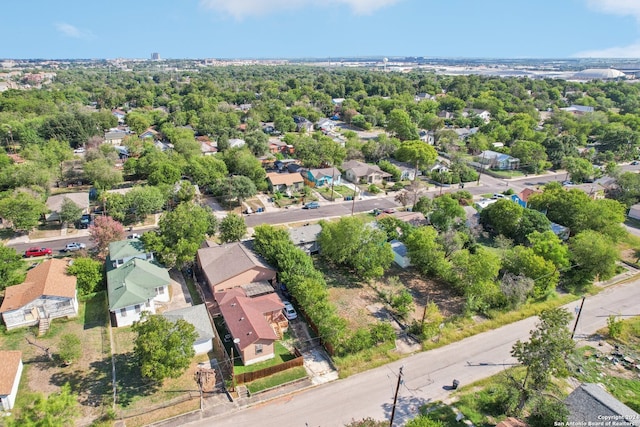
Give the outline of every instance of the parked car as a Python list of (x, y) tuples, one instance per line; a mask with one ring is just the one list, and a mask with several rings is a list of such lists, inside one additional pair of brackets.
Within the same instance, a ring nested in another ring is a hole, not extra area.
[(635, 166), (636, 165), (640, 165), (640, 161), (636, 160), (635, 160), (630, 163), (630, 164)]
[(43, 248), (34, 247), (27, 249), (25, 252), (25, 257), (30, 258), (28, 257), (33, 257), (48, 256), (52, 255), (52, 249), (50, 248)]
[(284, 283), (280, 283), (279, 286), (280, 291), (283, 297), (289, 299), (291, 298), (291, 295), (286, 286)]
[(298, 317), (297, 313), (292, 304), (288, 301), (283, 301), (284, 307), (283, 311), (285, 315), (288, 320), (293, 320), (297, 318)]
[(86, 245), (83, 243), (75, 242), (71, 242), (66, 245), (62, 250), (64, 252), (71, 252), (80, 250), (86, 248)]
[(564, 186), (572, 186), (575, 184), (571, 181), (567, 180), (568, 181), (563, 181), (562, 184)]
[(81, 229), (86, 229), (93, 223), (92, 216), (89, 214), (83, 214), (81, 218), (76, 224), (76, 228)]
[(308, 203), (303, 206), (303, 209), (316, 209), (320, 207), (319, 203), (314, 201)]
[(136, 233), (135, 233), (128, 235), (127, 238), (130, 239), (136, 239), (140, 238), (140, 234)]
[(387, 208), (383, 210), (383, 213), (390, 214), (391, 214), (395, 213), (395, 209), (393, 208)]
[(77, 154), (81, 154), (85, 152), (85, 149), (83, 147), (79, 147), (79, 148), (74, 149), (74, 153)]

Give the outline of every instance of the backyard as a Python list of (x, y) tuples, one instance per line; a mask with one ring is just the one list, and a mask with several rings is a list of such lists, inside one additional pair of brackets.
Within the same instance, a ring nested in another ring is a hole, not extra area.
[[(24, 328), (9, 332), (3, 328), (0, 334), (0, 348), (21, 351), (24, 369), (16, 404), (17, 408), (30, 404), (35, 392), (51, 393), (59, 390), (61, 386), (68, 382), (74, 392), (80, 394), (81, 416), (78, 423), (87, 424), (104, 414), (111, 403), (111, 363), (109, 355), (110, 350), (107, 326), (106, 294), (101, 292), (79, 304), (79, 317), (70, 320), (56, 319), (51, 323), (51, 329), (42, 337), (36, 337), (38, 327)], [(58, 358), (60, 337), (65, 334), (73, 334), (80, 338), (82, 345), (82, 356), (69, 366), (64, 366)], [(53, 360), (48, 359), (45, 349), (49, 349), (53, 355)], [(30, 345), (27, 340), (38, 345)]]

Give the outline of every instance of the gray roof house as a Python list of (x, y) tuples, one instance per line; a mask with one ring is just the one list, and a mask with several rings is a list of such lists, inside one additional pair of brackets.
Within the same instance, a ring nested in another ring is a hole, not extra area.
[(320, 224), (311, 224), (303, 226), (288, 229), (289, 236), (294, 244), (308, 254), (314, 254), (319, 252), (320, 248), (317, 240), (322, 228)]
[(89, 192), (76, 192), (74, 193), (70, 193), (54, 195), (49, 197), (46, 202), (46, 206), (50, 212), (45, 215), (45, 221), (56, 221), (60, 220), (59, 212), (65, 199), (68, 199), (81, 208), (83, 213), (87, 213), (90, 205), (89, 196)]
[[(567, 425), (613, 425), (640, 426), (640, 415), (607, 392), (602, 386), (592, 383), (586, 383), (577, 387), (564, 401), (570, 413), (568, 419)], [(605, 424), (610, 420), (613, 424)]]
[(213, 349), (212, 339), (215, 337), (214, 332), (209, 315), (206, 308), (205, 304), (199, 304), (199, 305), (182, 308), (166, 312), (161, 315), (171, 321), (175, 322), (180, 319), (184, 320), (193, 325), (197, 334), (197, 338), (193, 346), (196, 354), (203, 354), (207, 353)]
[(495, 169), (502, 170), (508, 170), (517, 169), (520, 164), (520, 160), (511, 156), (507, 154), (502, 153), (489, 150), (485, 150), (476, 157), (477, 161), (485, 168)]
[(351, 160), (343, 163), (342, 168), (345, 172), (345, 176), (348, 181), (356, 184), (362, 182), (369, 184), (378, 184), (382, 183), (382, 180), (391, 177), (392, 175), (383, 171), (376, 165), (372, 165), (355, 160)]

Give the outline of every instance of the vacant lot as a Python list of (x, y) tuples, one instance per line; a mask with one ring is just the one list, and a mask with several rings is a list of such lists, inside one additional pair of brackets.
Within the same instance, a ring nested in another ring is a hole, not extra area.
[[(103, 414), (102, 403), (109, 403), (110, 394), (111, 370), (109, 340), (107, 334), (106, 297), (103, 291), (90, 299), (80, 303), (80, 313), (78, 317), (70, 320), (58, 319), (52, 321), (51, 328), (43, 337), (37, 337), (37, 327), (0, 333), (0, 348), (5, 349), (21, 350), (23, 354), (24, 371), (18, 395), (17, 406), (28, 405), (31, 401), (30, 393), (41, 392), (48, 394), (59, 390), (60, 386), (70, 382), (72, 390), (80, 396), (81, 414), (80, 423), (85, 424)], [(82, 343), (82, 357), (70, 366), (63, 366), (57, 357), (60, 339), (63, 334), (73, 334), (79, 337)], [(47, 348), (54, 357), (50, 361), (46, 354)], [(29, 344), (28, 340), (34, 344)]]
[(342, 269), (319, 262), (316, 266), (323, 271), (327, 282), (330, 299), (337, 307), (339, 315), (347, 320), (351, 327), (358, 327), (367, 325), (374, 321), (376, 311), (384, 306), (388, 295), (392, 295), (406, 288), (414, 298), (414, 308), (406, 322), (421, 320), (426, 303), (432, 301), (436, 303), (445, 317), (461, 314), (465, 300), (452, 292), (451, 288), (444, 283), (430, 279), (425, 279), (417, 270), (412, 268), (404, 269), (394, 266), (390, 268), (385, 276), (379, 279), (369, 282), (357, 280), (353, 275)]

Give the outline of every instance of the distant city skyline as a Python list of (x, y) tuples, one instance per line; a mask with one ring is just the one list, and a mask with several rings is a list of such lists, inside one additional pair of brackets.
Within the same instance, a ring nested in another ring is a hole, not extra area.
[(134, 0), (118, 7), (112, 2), (77, 0), (22, 0), (3, 5), (3, 24), (0, 28), (0, 58), (30, 59), (123, 58), (149, 59), (152, 53), (158, 53), (161, 58), (313, 58), (387, 56), (391, 57), (414, 56), (448, 58), (640, 58), (640, 0), (548, 0), (526, 1), (500, 0), (274, 0)]

